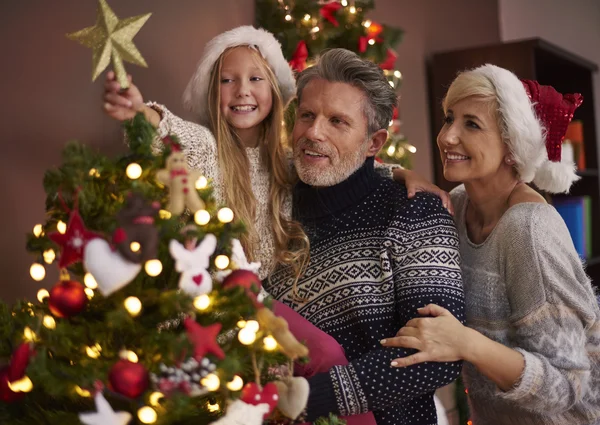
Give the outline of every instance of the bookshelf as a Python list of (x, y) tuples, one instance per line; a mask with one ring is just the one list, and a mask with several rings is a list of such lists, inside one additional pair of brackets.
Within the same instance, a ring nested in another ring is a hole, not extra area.
[(591, 235), (591, 256), (586, 257), (587, 271), (596, 287), (600, 289), (600, 220), (594, 219), (600, 217), (600, 176), (598, 162), (598, 142), (594, 108), (593, 74), (599, 70), (597, 65), (548, 42), (538, 38), (453, 51), (436, 53), (430, 57), (427, 68), (428, 72), (430, 108), (435, 180), (437, 185), (448, 191), (457, 184), (444, 180), (442, 164), (437, 150), (436, 137), (442, 125), (443, 115), (441, 103), (448, 87), (459, 71), (490, 63), (509, 69), (521, 78), (537, 80), (542, 84), (552, 85), (561, 93), (577, 92), (583, 94), (584, 102), (575, 112), (574, 120), (582, 120), (586, 168), (577, 172), (582, 178), (572, 186), (570, 195), (546, 197), (551, 201), (567, 197), (589, 196), (591, 203), (592, 230)]

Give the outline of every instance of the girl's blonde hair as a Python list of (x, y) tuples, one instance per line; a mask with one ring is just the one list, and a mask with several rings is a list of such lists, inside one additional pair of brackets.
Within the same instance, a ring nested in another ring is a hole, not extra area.
[(249, 172), (250, 166), (245, 148), (235, 131), (222, 116), (220, 106), (221, 99), (220, 92), (221, 71), (224, 58), (233, 49), (242, 47), (250, 50), (258, 65), (262, 68), (271, 87), (273, 103), (270, 113), (263, 122), (262, 135), (259, 144), (261, 162), (269, 172), (269, 198), (270, 212), (275, 245), (275, 262), (291, 266), (295, 273), (297, 279), (308, 262), (309, 254), (309, 241), (300, 224), (285, 217), (282, 207), (292, 188), (293, 180), (290, 170), (290, 161), (286, 154), (288, 148), (287, 141), (283, 126), (284, 106), (275, 75), (269, 65), (256, 50), (246, 46), (237, 46), (225, 50), (216, 62), (211, 74), (208, 92), (208, 109), (211, 127), (217, 142), (217, 149), (220, 172), (224, 188), (224, 195), (226, 203), (245, 224), (247, 232), (240, 240), (249, 260), (255, 260), (257, 248), (260, 243), (258, 233), (255, 227), (256, 209), (256, 199), (253, 193)]

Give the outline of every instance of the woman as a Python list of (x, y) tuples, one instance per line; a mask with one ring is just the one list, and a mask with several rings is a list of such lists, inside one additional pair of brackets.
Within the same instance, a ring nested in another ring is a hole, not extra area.
[(549, 193), (567, 192), (577, 177), (572, 166), (560, 162), (560, 146), (568, 124), (582, 100), (580, 95), (561, 95), (552, 88), (532, 81), (521, 81), (509, 71), (492, 65), (486, 65), (459, 75), (450, 87), (443, 104), (446, 119), (437, 140), (447, 180), (464, 183), (451, 192), (460, 241), (466, 302), (467, 328), (440, 306), (429, 305), (421, 309), (422, 318), (412, 320), (394, 337), (381, 342), (387, 346), (399, 346), (417, 350), (416, 354), (392, 361), (392, 366), (405, 367), (421, 362), (465, 360), (464, 375), (474, 424), (600, 424), (600, 313), (594, 293), (563, 221), (554, 208), (525, 183), (531, 182)]

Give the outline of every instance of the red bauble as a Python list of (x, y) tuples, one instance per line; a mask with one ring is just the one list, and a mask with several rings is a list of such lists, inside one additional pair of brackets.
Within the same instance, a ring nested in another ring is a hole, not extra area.
[(80, 313), (86, 307), (88, 300), (84, 286), (80, 283), (76, 281), (64, 280), (56, 284), (51, 290), (48, 302), (50, 310), (56, 317), (67, 318)]
[(244, 402), (251, 405), (266, 404), (269, 406), (269, 411), (264, 416), (265, 420), (267, 418), (277, 405), (279, 399), (277, 386), (272, 382), (270, 382), (265, 385), (261, 391), (256, 383), (249, 383), (244, 386), (240, 398)]
[(0, 370), (0, 400), (4, 402), (9, 403), (15, 402), (21, 399), (25, 396), (25, 393), (12, 391), (8, 385), (9, 381), (8, 377), (10, 372), (8, 366)]
[(120, 360), (114, 365), (109, 373), (109, 385), (112, 390), (129, 398), (137, 398), (145, 392), (149, 385), (149, 377), (148, 372), (143, 365), (126, 360)]
[(232, 272), (224, 279), (223, 283), (223, 287), (227, 289), (232, 288), (239, 286), (252, 291), (252, 286), (256, 284), (256, 290), (260, 291), (260, 289), (262, 286), (260, 278), (254, 273), (248, 270), (241, 269), (237, 269)]

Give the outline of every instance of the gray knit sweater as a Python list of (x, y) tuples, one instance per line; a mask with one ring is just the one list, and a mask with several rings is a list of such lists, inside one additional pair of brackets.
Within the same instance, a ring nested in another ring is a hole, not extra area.
[(508, 392), (502, 391), (466, 362), (463, 371), (470, 402), (473, 425), (513, 425), (522, 424), (569, 425), (600, 424), (600, 311), (592, 288), (573, 245), (566, 225), (553, 207), (539, 203), (522, 203), (514, 206), (507, 211), (484, 243), (475, 245), (468, 238), (464, 216), (469, 199), (463, 185), (451, 192), (459, 236), (466, 304), (466, 317), (467, 325), (488, 337), (520, 352), (525, 357), (525, 369), (518, 384)]

